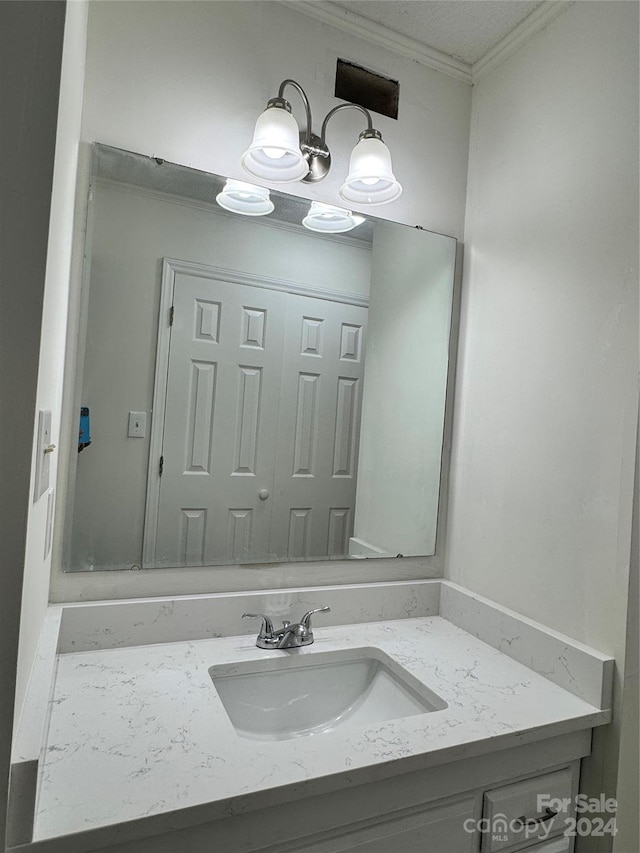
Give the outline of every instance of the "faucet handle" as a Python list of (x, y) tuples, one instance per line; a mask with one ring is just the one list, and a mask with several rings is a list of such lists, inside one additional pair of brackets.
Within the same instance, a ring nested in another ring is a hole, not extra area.
[(299, 623), (308, 631), (312, 630), (311, 629), (311, 616), (316, 613), (323, 612), (330, 612), (330, 606), (325, 606), (319, 608), (313, 609), (304, 614)]
[(263, 639), (272, 637), (274, 631), (272, 622), (270, 618), (264, 614), (244, 613), (241, 618), (258, 618), (262, 620), (262, 625), (258, 637)]

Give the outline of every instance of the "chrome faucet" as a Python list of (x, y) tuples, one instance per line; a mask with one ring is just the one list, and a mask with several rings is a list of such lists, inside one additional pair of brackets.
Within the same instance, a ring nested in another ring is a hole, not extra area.
[(330, 607), (326, 606), (313, 609), (304, 614), (299, 623), (292, 623), (283, 620), (282, 628), (274, 629), (271, 619), (264, 614), (244, 613), (242, 618), (258, 618), (263, 621), (255, 645), (263, 649), (283, 649), (296, 648), (314, 643), (314, 638), (311, 623), (311, 616), (316, 613), (323, 612), (330, 612)]

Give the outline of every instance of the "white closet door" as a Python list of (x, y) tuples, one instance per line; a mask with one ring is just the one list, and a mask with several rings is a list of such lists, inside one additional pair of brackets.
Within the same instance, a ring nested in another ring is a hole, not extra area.
[(156, 546), (156, 565), (192, 565), (265, 559), (268, 551), (282, 359), (286, 294), (263, 288), (233, 284), (179, 272), (175, 279), (173, 324), (171, 332), (163, 446), (163, 470), (161, 479)]
[(160, 483), (155, 565), (194, 565), (309, 558), (346, 555), (353, 525), (363, 366), (366, 308), (180, 272), (175, 277), (162, 450), (163, 471)]
[(287, 303), (287, 333), (285, 338), (270, 551), (289, 559), (298, 559), (346, 555), (353, 526), (364, 356), (364, 332), (368, 312), (366, 308), (309, 297), (289, 295)]

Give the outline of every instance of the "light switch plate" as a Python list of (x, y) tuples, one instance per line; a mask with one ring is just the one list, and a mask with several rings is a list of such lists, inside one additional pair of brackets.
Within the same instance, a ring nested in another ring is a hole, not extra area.
[(144, 438), (146, 433), (146, 412), (129, 412), (128, 435), (130, 437), (139, 437)]
[(40, 410), (38, 417), (38, 428), (36, 450), (36, 459), (35, 482), (34, 502), (38, 500), (45, 492), (49, 488), (50, 480), (50, 469), (51, 421), (52, 415), (50, 410)]

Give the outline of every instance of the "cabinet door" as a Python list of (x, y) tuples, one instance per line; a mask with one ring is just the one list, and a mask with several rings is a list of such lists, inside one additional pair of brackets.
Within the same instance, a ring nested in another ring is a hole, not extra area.
[(552, 838), (563, 832), (565, 815), (538, 807), (542, 796), (547, 803), (553, 800), (566, 800), (571, 803), (575, 778), (571, 766), (561, 770), (523, 780), (485, 792), (483, 815), (489, 827), (482, 840), (482, 853), (499, 853), (520, 846), (534, 845), (536, 841)]
[(526, 848), (526, 853), (570, 853), (573, 849), (573, 838), (562, 837), (537, 844), (532, 847)]
[(314, 841), (308, 839), (300, 848), (291, 849), (291, 853), (341, 853), (348, 851), (359, 853), (475, 853), (478, 843), (475, 827), (477, 822), (474, 808), (475, 802), (473, 796), (440, 805), (418, 808), (381, 816), (378, 820), (359, 823), (333, 833), (332, 837)]

